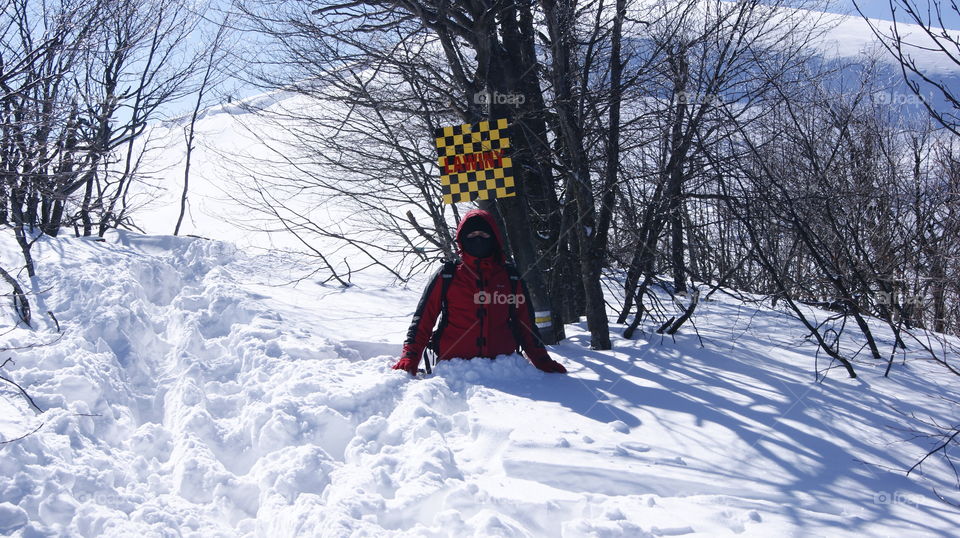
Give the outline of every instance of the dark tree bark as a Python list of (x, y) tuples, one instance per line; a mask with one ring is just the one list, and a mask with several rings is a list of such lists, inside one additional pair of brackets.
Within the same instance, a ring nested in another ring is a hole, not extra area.
[(30, 326), (31, 320), (31, 311), (29, 302), (25, 293), (17, 280), (10, 275), (7, 271), (0, 267), (0, 277), (8, 283), (13, 288), (13, 303), (16, 314), (25, 325)]
[(583, 144), (583, 133), (581, 124), (575, 113), (571, 83), (574, 76), (571, 55), (572, 43), (575, 31), (574, 4), (573, 0), (542, 0), (542, 4), (550, 37), (552, 56), (552, 72), (561, 142), (567, 159), (567, 188), (576, 201), (577, 219), (573, 227), (579, 247), (581, 275), (585, 296), (588, 329), (591, 334), (591, 348), (602, 350), (610, 349), (609, 327), (601, 282), (601, 268), (604, 256), (599, 247), (595, 234), (597, 229), (596, 212), (587, 157)]

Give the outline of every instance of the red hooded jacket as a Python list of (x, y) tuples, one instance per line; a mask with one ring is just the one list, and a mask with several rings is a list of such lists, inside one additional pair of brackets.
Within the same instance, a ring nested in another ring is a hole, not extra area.
[[(471, 210), (465, 215), (457, 229), (456, 242), (463, 263), (458, 264), (447, 292), (447, 323), (442, 332), (438, 347), (438, 359), (485, 357), (492, 358), (502, 354), (511, 354), (520, 347), (538, 368), (546, 361), (551, 362), (535, 325), (530, 298), (522, 279), (518, 282), (516, 298), (511, 296), (511, 281), (505, 266), (501, 233), (492, 215), (484, 210)], [(434, 325), (441, 311), (442, 271), (438, 271), (428, 286), (417, 307), (403, 347), (402, 359), (411, 359), (414, 370), (432, 336)], [(477, 258), (465, 252), (460, 237), (465, 223), (472, 218), (483, 218), (490, 227), (499, 247), (495, 254), (484, 258)], [(520, 343), (516, 341), (509, 320), (510, 301), (516, 302)]]

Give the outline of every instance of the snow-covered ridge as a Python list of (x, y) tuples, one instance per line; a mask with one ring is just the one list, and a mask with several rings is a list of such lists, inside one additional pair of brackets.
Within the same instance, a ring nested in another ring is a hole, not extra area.
[[(874, 54), (883, 61), (892, 65), (896, 61), (882, 48), (870, 24), (882, 33), (891, 34), (892, 21), (870, 17), (869, 22), (857, 14), (844, 14), (803, 10), (796, 10), (803, 18), (819, 21), (817, 29), (827, 28), (824, 34), (812, 44), (826, 58), (861, 59)], [(919, 25), (899, 22), (899, 30), (905, 41), (913, 45), (906, 49), (916, 62), (917, 67), (938, 76), (960, 76), (960, 66), (950, 60), (934, 46)], [(199, 119), (221, 114), (238, 115), (266, 109), (288, 99), (296, 98), (300, 93), (289, 90), (275, 90), (206, 107), (197, 115)], [(188, 123), (192, 114), (186, 113), (161, 122), (164, 127), (180, 126)], [(960, 31), (946, 30), (948, 34), (960, 43)], [(949, 82), (960, 84), (960, 80)]]
[[(893, 64), (897, 61), (882, 47), (870, 25), (884, 35), (892, 35), (893, 22), (888, 20), (873, 18), (868, 21), (856, 14), (850, 15), (811, 12), (811, 17), (822, 17), (823, 24), (829, 28), (816, 46), (825, 56), (855, 59), (876, 53), (881, 60)], [(906, 45), (904, 49), (915, 61), (918, 68), (930, 74), (943, 76), (960, 74), (960, 67), (936, 46), (919, 25), (899, 21), (896, 26)], [(956, 41), (960, 43), (960, 31), (946, 30), (946, 34)]]
[[(898, 361), (889, 380), (881, 377), (885, 365), (858, 362), (859, 380), (833, 374), (822, 384), (813, 384), (814, 347), (803, 340), (803, 330), (785, 313), (743, 305), (728, 298), (704, 303), (697, 319), (700, 335), (682, 334), (675, 341), (648, 335), (632, 342), (617, 338), (612, 352), (591, 351), (580, 324), (567, 326), (570, 339), (550, 350), (571, 375), (542, 374), (518, 356), (444, 363), (430, 379), (416, 379), (390, 369), (420, 291), (369, 285), (340, 290), (305, 280), (296, 287), (275, 286), (293, 267), (275, 256), (252, 256), (224, 242), (115, 232), (104, 242), (66, 237), (38, 241), (35, 312), (53, 311), (64, 332), (54, 344), (18, 351), (3, 373), (27, 388), (44, 413), (35, 413), (12, 387), (0, 384), (1, 439), (25, 438), (0, 446), (0, 534), (99, 536), (161, 535), (276, 536), (414, 535), (419, 536), (602, 536), (844, 534), (944, 535), (956, 530), (957, 511), (932, 495), (931, 485), (949, 493), (950, 471), (934, 460), (924, 467), (922, 477), (905, 478), (902, 473), (930, 447), (895, 429), (916, 427), (901, 411), (950, 422), (957, 410), (939, 396), (960, 398), (955, 381), (927, 361)], [(1, 337), (0, 348), (56, 339), (53, 319), (38, 315), (35, 330), (17, 329)], [(17, 254), (12, 238), (2, 236), (2, 260), (9, 268)]]
[[(220, 114), (235, 115), (247, 114), (266, 109), (280, 102), (298, 95), (298, 93), (290, 90), (275, 90), (235, 100), (231, 97), (229, 102), (225, 102), (204, 108), (198, 112), (197, 121)], [(186, 125), (191, 121), (192, 111), (160, 122), (164, 128), (172, 128)]]

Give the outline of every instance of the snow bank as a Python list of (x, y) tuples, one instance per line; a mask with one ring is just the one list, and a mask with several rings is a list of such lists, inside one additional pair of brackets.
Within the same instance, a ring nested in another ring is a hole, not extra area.
[[(116, 233), (103, 242), (75, 238), (43, 239), (36, 244), (39, 278), (32, 282), (38, 327), (5, 333), (0, 348), (53, 342), (15, 352), (2, 372), (27, 388), (43, 412), (34, 411), (12, 387), (0, 386), (0, 437), (11, 442), (0, 446), (0, 533), (18, 535), (391, 536), (611, 536), (825, 534), (948, 534), (957, 529), (957, 510), (937, 500), (929, 488), (950, 484), (950, 470), (931, 461), (920, 480), (902, 475), (930, 446), (895, 429), (915, 427), (910, 412), (948, 422), (958, 411), (936, 395), (959, 397), (955, 383), (934, 366), (918, 360), (898, 364), (889, 380), (881, 377), (884, 366), (860, 362), (861, 379), (828, 378), (822, 385), (812, 383), (813, 351), (799, 326), (783, 313), (725, 301), (704, 302), (697, 321), (701, 337), (616, 339), (613, 351), (590, 351), (582, 326), (568, 325), (570, 339), (550, 351), (571, 370), (568, 376), (540, 373), (519, 356), (443, 362), (430, 377), (418, 379), (390, 369), (420, 290), (371, 286), (342, 289), (305, 282), (290, 288), (271, 284), (290, 270), (279, 257), (248, 255), (221, 241)], [(17, 251), (11, 239), (1, 239), (3, 263), (11, 267)], [(43, 313), (49, 309), (61, 323), (61, 334)]]

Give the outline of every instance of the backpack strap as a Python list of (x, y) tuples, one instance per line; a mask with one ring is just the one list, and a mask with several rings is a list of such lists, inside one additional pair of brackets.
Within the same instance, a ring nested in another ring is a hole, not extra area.
[(509, 301), (509, 316), (508, 321), (515, 340), (516, 346), (515, 352), (520, 353), (522, 342), (520, 329), (518, 319), (518, 313), (516, 303), (517, 293), (521, 276), (516, 267), (510, 263), (505, 263), (504, 265), (510, 279), (511, 297), (513, 300)]
[[(441, 297), (440, 320), (437, 328), (432, 335), (427, 347), (430, 350), (439, 358), (439, 344), (440, 338), (448, 322), (448, 308), (447, 293), (460, 261), (444, 259), (441, 271)], [(425, 361), (425, 368), (427, 373), (431, 374), (431, 366), (429, 356)]]

